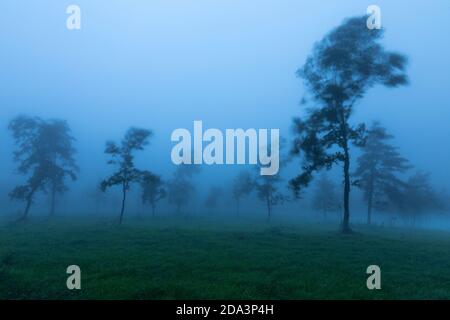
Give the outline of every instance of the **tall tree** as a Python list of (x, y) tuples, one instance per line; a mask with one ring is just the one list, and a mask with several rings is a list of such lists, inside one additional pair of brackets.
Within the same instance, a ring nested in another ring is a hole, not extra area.
[(66, 121), (60, 120), (50, 120), (46, 121), (37, 117), (31, 117), (22, 115), (17, 117), (11, 121), (8, 127), (12, 134), (18, 148), (14, 153), (14, 159), (18, 163), (18, 173), (29, 176), (26, 184), (17, 187), (10, 193), (10, 197), (27, 203), (21, 220), (26, 219), (37, 191), (42, 191), (46, 193), (50, 193), (51, 201), (50, 214), (54, 215), (56, 196), (68, 190), (66, 183), (67, 177), (74, 181), (78, 170), (74, 158), (75, 150), (73, 146), (74, 139), (71, 134), (70, 129)]
[(121, 186), (122, 196), (122, 202), (119, 220), (120, 225), (122, 222), (125, 208), (127, 192), (129, 191), (132, 183), (139, 182), (143, 172), (139, 170), (135, 167), (134, 160), (134, 153), (137, 151), (142, 151), (148, 144), (152, 133), (150, 130), (138, 128), (129, 128), (120, 144), (110, 141), (106, 142), (105, 153), (111, 157), (108, 163), (117, 166), (117, 171), (109, 177), (102, 181), (100, 186), (102, 191), (106, 191), (110, 187), (117, 185)]
[(350, 219), (349, 198), (351, 184), (350, 177), (350, 147), (352, 143), (358, 146), (363, 145), (365, 128), (364, 123), (354, 126), (349, 123), (354, 110), (355, 103), (362, 98), (369, 89), (378, 84), (388, 87), (395, 87), (407, 84), (407, 77), (405, 73), (407, 58), (400, 54), (386, 51), (379, 42), (384, 31), (380, 29), (369, 30), (366, 25), (367, 16), (347, 19), (342, 25), (333, 30), (314, 46), (312, 53), (307, 59), (304, 65), (297, 73), (304, 81), (308, 94), (303, 101), (307, 103), (309, 98), (316, 106), (307, 111), (307, 115), (304, 119), (294, 118), (294, 132), (296, 136), (292, 151), (293, 155), (302, 154), (304, 161), (300, 174), (290, 181), (290, 186), (298, 196), (301, 187), (309, 184), (313, 177), (313, 172), (324, 168), (329, 169), (334, 165), (339, 163), (343, 165), (344, 190), (343, 195), (344, 214), (342, 224), (342, 232), (347, 233), (352, 232), (349, 223)]
[(232, 194), (234, 199), (236, 203), (236, 214), (239, 215), (240, 206), (240, 202), (243, 196), (247, 196), (252, 192), (255, 186), (255, 182), (250, 172), (246, 171), (242, 171), (234, 178), (232, 186)]
[(313, 208), (323, 213), (323, 218), (326, 219), (328, 212), (338, 211), (340, 208), (340, 203), (338, 195), (336, 191), (336, 185), (329, 179), (327, 175), (323, 174), (316, 182), (316, 188), (314, 192), (313, 199)]
[(164, 187), (164, 182), (159, 175), (154, 174), (148, 171), (144, 171), (142, 175), (141, 182), (142, 193), (141, 197), (144, 204), (148, 203), (152, 209), (152, 216), (155, 217), (155, 211), (157, 202), (166, 197), (167, 193)]
[(367, 134), (367, 140), (362, 150), (362, 154), (357, 160), (358, 165), (354, 174), (356, 180), (353, 184), (362, 189), (367, 207), (367, 223), (371, 225), (372, 213), (372, 209), (383, 210), (388, 207), (388, 203), (387, 192), (393, 188), (401, 189), (403, 184), (397, 174), (406, 172), (410, 167), (408, 160), (402, 157), (399, 153), (397, 148), (389, 144), (389, 140), (393, 140), (393, 136), (387, 132), (385, 128), (381, 126), (379, 122), (374, 122)]

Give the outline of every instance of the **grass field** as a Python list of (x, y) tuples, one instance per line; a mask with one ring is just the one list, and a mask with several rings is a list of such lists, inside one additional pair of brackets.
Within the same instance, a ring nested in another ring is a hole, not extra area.
[[(311, 223), (296, 224), (243, 222), (235, 225), (201, 220), (176, 220), (152, 219), (128, 221), (120, 227), (105, 221), (81, 219), (75, 220), (39, 221), (18, 225), (3, 224), (0, 228), (0, 299), (450, 299), (450, 233), (372, 228), (356, 226), (357, 233), (353, 235), (340, 235), (335, 225), (322, 226)], [(366, 286), (366, 267), (372, 264), (380, 265), (382, 273), (382, 290), (368, 290)], [(80, 265), (82, 277), (82, 289), (71, 291), (66, 288), (66, 267), (73, 264)]]

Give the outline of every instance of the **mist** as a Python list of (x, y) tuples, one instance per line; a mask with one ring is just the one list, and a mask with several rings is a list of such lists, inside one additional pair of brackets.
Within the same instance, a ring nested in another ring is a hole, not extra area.
[[(114, 166), (106, 164), (109, 158), (104, 152), (106, 141), (120, 142), (130, 127), (152, 130), (149, 144), (135, 155), (135, 167), (160, 175), (163, 182), (170, 182), (179, 168), (171, 161), (172, 131), (181, 128), (192, 129), (194, 121), (202, 121), (205, 128), (230, 129), (277, 128), (286, 145), (280, 152), (281, 169), (277, 175), (280, 201), (273, 205), (270, 216), (271, 221), (297, 221), (302, 219), (337, 224), (342, 220), (342, 207), (334, 208), (325, 218), (313, 207), (316, 178), (297, 200), (287, 185), (299, 170), (301, 160), (291, 157), (293, 117), (306, 117), (306, 107), (300, 103), (307, 90), (295, 72), (301, 68), (316, 42), (347, 18), (365, 15), (369, 2), (359, 1), (279, 1), (276, 7), (271, 1), (133, 1), (78, 1), (82, 11), (81, 30), (67, 30), (65, 4), (52, 1), (5, 3), (1, 4), (0, 99), (1, 164), (0, 201), (3, 215), (11, 219), (20, 216), (24, 206), (23, 202), (11, 200), (8, 195), (14, 187), (25, 182), (28, 176), (19, 174), (12, 154), (17, 146), (7, 125), (18, 115), (67, 121), (74, 139), (74, 158), (79, 170), (76, 181), (67, 181), (68, 190), (56, 198), (56, 216), (88, 216), (116, 220), (120, 212), (121, 190), (117, 186), (101, 192), (99, 183), (114, 172)], [(450, 82), (450, 45), (447, 32), (450, 13), (448, 1), (435, 1), (433, 5), (417, 1), (381, 1), (377, 3), (383, 10), (382, 23), (386, 33), (381, 43), (388, 49), (408, 56), (408, 85), (393, 89), (375, 86), (356, 105), (351, 124), (379, 122), (395, 137), (390, 141), (413, 167), (402, 179), (417, 171), (428, 172), (431, 186), (444, 205), (437, 209), (431, 207), (415, 221), (414, 227), (450, 229), (449, 201), (450, 125), (450, 92), (447, 87)], [(258, 167), (248, 165), (201, 165), (198, 172), (189, 177), (189, 197), (179, 210), (167, 195), (156, 204), (155, 216), (162, 217), (216, 218), (236, 222), (236, 217), (266, 221), (268, 207), (255, 190), (241, 197), (238, 211), (233, 193), (233, 182), (241, 171), (248, 171), (259, 180)], [(124, 220), (153, 216), (151, 207), (142, 201), (142, 188), (137, 182), (130, 185)], [(381, 226), (411, 226), (411, 222), (394, 208), (373, 212), (373, 224)], [(367, 211), (362, 192), (356, 187), (351, 190), (351, 224), (365, 224)], [(50, 204), (49, 193), (37, 193), (29, 217), (47, 217)], [(326, 174), (336, 186), (336, 192), (341, 199), (342, 179), (341, 170), (338, 166), (327, 172), (321, 170), (315, 177)], [(361, 149), (351, 146), (351, 163), (354, 168)]]

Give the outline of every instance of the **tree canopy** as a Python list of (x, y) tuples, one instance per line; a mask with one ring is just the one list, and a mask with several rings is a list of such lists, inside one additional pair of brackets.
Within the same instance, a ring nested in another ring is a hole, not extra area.
[(14, 153), (14, 161), (18, 163), (17, 169), (20, 174), (28, 176), (27, 182), (14, 188), (10, 193), (10, 197), (17, 200), (24, 201), (26, 205), (22, 219), (26, 219), (31, 205), (34, 199), (36, 192), (41, 191), (51, 194), (51, 205), (50, 214), (54, 214), (55, 206), (56, 196), (63, 193), (69, 189), (66, 183), (67, 178), (75, 180), (77, 176), (78, 168), (74, 159), (75, 150), (73, 146), (74, 139), (66, 121), (56, 119), (48, 120), (47, 121), (37, 117), (22, 116), (15, 117), (9, 124), (9, 128), (16, 143), (17, 148)]
[(371, 222), (372, 209), (383, 210), (387, 209), (389, 205), (388, 191), (394, 189), (401, 189), (404, 184), (398, 175), (406, 172), (410, 167), (408, 160), (402, 157), (396, 147), (392, 146), (389, 142), (394, 137), (378, 122), (374, 122), (367, 134), (367, 140), (362, 150), (362, 154), (357, 160), (357, 167), (353, 175), (356, 180), (354, 184), (362, 190), (364, 195), (364, 199), (367, 205), (368, 214), (367, 219), (369, 225)]
[(119, 223), (122, 222), (124, 213), (127, 193), (130, 189), (132, 183), (139, 182), (142, 175), (142, 171), (136, 168), (134, 162), (134, 155), (136, 151), (142, 151), (149, 144), (149, 140), (152, 134), (151, 130), (131, 127), (126, 133), (120, 144), (110, 141), (106, 142), (105, 153), (110, 156), (108, 163), (117, 167), (117, 170), (110, 176), (101, 182), (100, 187), (102, 191), (104, 191), (113, 186), (120, 185), (122, 192), (122, 204), (119, 219)]
[(160, 176), (148, 171), (144, 171), (142, 175), (140, 182), (141, 183), (142, 193), (141, 197), (144, 204), (148, 203), (152, 209), (152, 215), (155, 216), (156, 203), (167, 196), (167, 192), (164, 186), (164, 182)]
[(308, 109), (306, 117), (294, 119), (294, 130), (295, 138), (291, 154), (303, 156), (303, 163), (299, 175), (290, 181), (290, 185), (297, 196), (300, 191), (301, 187), (307, 186), (313, 178), (313, 172), (323, 169), (330, 169), (334, 164), (343, 164), (344, 190), (344, 215), (342, 227), (342, 232), (352, 232), (349, 225), (350, 213), (349, 205), (350, 181), (350, 145), (363, 146), (365, 142), (365, 124), (352, 125), (350, 121), (355, 105), (370, 88), (378, 84), (388, 87), (396, 87), (407, 84), (407, 76), (405, 72), (407, 61), (406, 57), (398, 53), (386, 51), (380, 43), (384, 30), (369, 30), (366, 26), (367, 16), (348, 19), (329, 33), (321, 41), (317, 42), (302, 68), (298, 70), (297, 75), (303, 79), (307, 92), (303, 102), (315, 105)]

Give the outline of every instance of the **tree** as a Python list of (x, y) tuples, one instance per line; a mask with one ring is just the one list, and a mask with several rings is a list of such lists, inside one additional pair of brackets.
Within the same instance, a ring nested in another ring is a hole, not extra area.
[(152, 216), (155, 216), (156, 203), (162, 199), (166, 197), (167, 193), (164, 187), (164, 182), (159, 175), (154, 174), (148, 171), (144, 171), (141, 178), (142, 197), (142, 201), (144, 204), (149, 203), (152, 209)]
[(18, 148), (14, 153), (14, 160), (19, 163), (18, 168), (18, 172), (23, 175), (29, 175), (26, 184), (18, 186), (10, 193), (10, 197), (17, 200), (24, 201), (26, 204), (22, 220), (26, 219), (35, 196), (36, 192), (41, 191), (46, 193), (50, 192), (51, 200), (50, 215), (54, 214), (56, 199), (57, 196), (67, 191), (66, 179), (75, 180), (78, 169), (74, 159), (75, 150), (73, 146), (74, 139), (71, 134), (70, 129), (66, 121), (60, 120), (53, 120), (45, 121), (41, 118), (25, 116), (21, 115), (11, 121), (8, 127), (12, 134)]
[(251, 172), (245, 171), (241, 171), (238, 175), (233, 181), (232, 189), (232, 193), (233, 197), (236, 202), (236, 211), (237, 215), (239, 214), (240, 204), (241, 198), (244, 196), (248, 196), (253, 190), (255, 186), (255, 182), (250, 173)]
[(119, 146), (116, 142), (108, 141), (104, 152), (111, 157), (107, 163), (118, 167), (116, 172), (109, 177), (102, 181), (100, 186), (102, 191), (106, 191), (110, 187), (117, 185), (121, 186), (122, 196), (122, 202), (119, 220), (120, 225), (122, 222), (125, 208), (127, 192), (129, 191), (132, 183), (139, 182), (142, 175), (142, 171), (136, 169), (134, 162), (134, 153), (137, 151), (142, 151), (148, 144), (152, 133), (150, 130), (137, 128), (129, 128)]
[(294, 130), (295, 138), (292, 151), (293, 155), (302, 154), (304, 160), (300, 174), (290, 181), (290, 186), (298, 197), (301, 188), (306, 186), (311, 182), (314, 172), (323, 168), (330, 169), (334, 164), (343, 164), (344, 191), (343, 196), (344, 213), (341, 232), (348, 233), (352, 232), (349, 223), (350, 218), (349, 197), (351, 184), (350, 179), (350, 144), (360, 146), (364, 144), (365, 128), (364, 124), (353, 126), (349, 122), (354, 110), (354, 106), (365, 94), (369, 89), (378, 84), (388, 87), (395, 87), (407, 84), (407, 77), (405, 71), (407, 61), (406, 57), (400, 54), (386, 51), (379, 42), (384, 31), (380, 29), (369, 30), (366, 26), (366, 16), (348, 19), (340, 26), (333, 30), (314, 46), (312, 54), (308, 57), (303, 67), (297, 71), (297, 75), (302, 78), (308, 91), (308, 95), (304, 99), (304, 103), (308, 102), (308, 97), (316, 106), (308, 110), (305, 119), (294, 118)]
[(431, 185), (429, 175), (423, 172), (418, 171), (408, 179), (401, 189), (395, 188), (388, 188), (387, 193), (390, 200), (405, 218), (411, 219), (412, 223), (415, 224), (418, 215), (426, 212), (429, 210), (438, 210), (443, 208), (438, 195)]
[(209, 209), (213, 210), (213, 209), (217, 208), (219, 200), (223, 193), (223, 191), (221, 187), (220, 187), (215, 186), (211, 187), (208, 193), (207, 197), (205, 201), (205, 206)]
[(407, 160), (400, 155), (397, 148), (389, 144), (388, 141), (394, 138), (392, 135), (388, 134), (386, 129), (381, 126), (379, 122), (374, 122), (372, 126), (368, 131), (366, 143), (362, 149), (362, 154), (357, 160), (358, 165), (353, 175), (357, 180), (353, 183), (362, 190), (364, 195), (364, 199), (367, 205), (367, 223), (371, 225), (372, 209), (385, 210), (388, 206), (387, 191), (395, 188), (400, 189), (404, 183), (396, 176), (400, 173), (406, 172), (410, 167)]
[(336, 186), (324, 173), (316, 183), (316, 188), (313, 197), (313, 208), (321, 212), (326, 220), (328, 212), (336, 211), (340, 209), (340, 203), (338, 195), (336, 191)]
[(195, 165), (190, 165), (182, 164), (177, 167), (173, 179), (169, 181), (168, 186), (168, 199), (170, 204), (174, 204), (176, 207), (176, 211), (178, 214), (181, 212), (181, 208), (189, 203), (189, 201), (195, 189), (191, 181), (193, 175), (199, 172), (199, 167)]
[(271, 220), (272, 212), (273, 207), (283, 203), (288, 198), (278, 190), (281, 179), (279, 175), (264, 175), (260, 176), (256, 179), (255, 189), (256, 188), (258, 198), (265, 203), (267, 210), (267, 215), (268, 213), (267, 220), (269, 221)]

